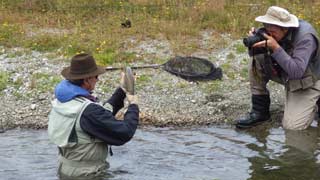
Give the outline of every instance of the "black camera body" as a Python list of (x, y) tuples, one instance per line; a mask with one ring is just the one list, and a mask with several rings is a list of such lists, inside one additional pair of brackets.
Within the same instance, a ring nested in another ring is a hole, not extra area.
[(254, 32), (253, 36), (250, 36), (243, 39), (243, 44), (247, 47), (251, 48), (254, 44), (261, 41), (266, 40), (266, 39), (263, 35), (264, 33), (268, 34), (267, 33), (265, 28), (260, 28), (255, 32)]

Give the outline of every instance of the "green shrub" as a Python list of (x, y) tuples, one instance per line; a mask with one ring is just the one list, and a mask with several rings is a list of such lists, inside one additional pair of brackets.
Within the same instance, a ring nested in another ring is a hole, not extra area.
[(25, 46), (33, 50), (40, 51), (51, 51), (59, 49), (61, 46), (63, 39), (59, 37), (47, 35), (42, 35), (40, 36), (36, 36), (29, 39), (25, 41)]
[(96, 59), (98, 64), (103, 65), (109, 65), (114, 63), (116, 59), (116, 54), (113, 50), (109, 49), (97, 54), (94, 54), (95, 59)]
[(35, 89), (38, 91), (42, 92), (53, 91), (54, 88), (56, 84), (60, 81), (61, 81), (61, 77), (57, 75), (52, 75), (44, 73), (36, 73), (32, 75), (31, 83), (30, 87), (31, 89)]
[(236, 46), (236, 52), (240, 54), (243, 53), (247, 52), (247, 48), (242, 44), (238, 44), (234, 45)]
[(7, 85), (9, 81), (9, 74), (6, 72), (0, 72), (0, 91), (4, 91), (2, 90), (6, 89)]
[(20, 25), (14, 24), (10, 24), (7, 22), (2, 22), (4, 23), (0, 24), (0, 41), (1, 45), (4, 45), (10, 47), (19, 45), (20, 41), (23, 41), (24, 31)]

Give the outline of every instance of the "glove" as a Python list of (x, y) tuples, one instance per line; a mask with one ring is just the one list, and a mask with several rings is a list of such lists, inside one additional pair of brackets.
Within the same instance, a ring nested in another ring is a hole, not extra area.
[(138, 99), (137, 95), (133, 95), (127, 94), (127, 99), (130, 105), (131, 104), (137, 104), (138, 106)]
[(127, 67), (123, 70), (125, 71), (121, 73), (120, 86), (125, 92), (129, 94), (134, 95), (135, 78), (134, 77), (132, 71), (130, 67)]

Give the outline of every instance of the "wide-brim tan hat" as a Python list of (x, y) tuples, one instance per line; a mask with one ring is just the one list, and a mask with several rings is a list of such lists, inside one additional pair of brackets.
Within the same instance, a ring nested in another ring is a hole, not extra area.
[(104, 73), (106, 72), (105, 68), (104, 68), (101, 66), (96, 65), (95, 59), (91, 55), (83, 53), (81, 54), (75, 55), (71, 60), (71, 64), (70, 66), (63, 69), (61, 73), (63, 77), (64, 77), (69, 80), (73, 80), (82, 79), (90, 77), (94, 77)]
[(298, 18), (294, 15), (289, 13), (287, 10), (280, 7), (274, 6), (270, 6), (272, 7), (269, 7), (265, 15), (263, 16), (257, 16), (259, 17), (255, 18), (255, 21), (264, 23), (276, 25), (282, 27), (299, 27), (299, 22)]

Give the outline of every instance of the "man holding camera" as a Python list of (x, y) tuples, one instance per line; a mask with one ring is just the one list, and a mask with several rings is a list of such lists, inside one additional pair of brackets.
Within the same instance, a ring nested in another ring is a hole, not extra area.
[(252, 95), (252, 109), (246, 116), (236, 120), (236, 127), (241, 128), (246, 128), (251, 127), (263, 122), (270, 120), (270, 111), (269, 113), (270, 99), (269, 92), (266, 86), (269, 80), (271, 80), (284, 85), (286, 94), (283, 119), (282, 124), (285, 129), (300, 130), (306, 129), (312, 122), (317, 111), (317, 102), (320, 96), (320, 54), (319, 39), (316, 30), (306, 21), (300, 20), (283, 8), (274, 6), (269, 7), (265, 15), (257, 17), (255, 20), (262, 23), (264, 27), (256, 30), (253, 27), (249, 33), (249, 37), (244, 39), (244, 44), (249, 47), (249, 53), (253, 58), (249, 65), (249, 73), (250, 87)]

